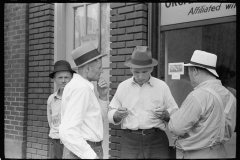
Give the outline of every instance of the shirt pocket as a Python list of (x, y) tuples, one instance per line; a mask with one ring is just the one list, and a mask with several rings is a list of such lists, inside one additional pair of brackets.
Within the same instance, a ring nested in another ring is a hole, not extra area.
[(61, 119), (60, 114), (58, 111), (57, 113), (53, 113), (51, 117), (52, 119), (52, 123), (54, 127), (55, 125), (55, 127), (59, 125), (60, 125), (60, 121)]

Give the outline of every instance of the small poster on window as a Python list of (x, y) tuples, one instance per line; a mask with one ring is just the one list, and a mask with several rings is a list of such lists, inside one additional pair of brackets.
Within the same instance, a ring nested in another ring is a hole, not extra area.
[(168, 74), (171, 75), (183, 75), (184, 73), (184, 63), (182, 62), (178, 63), (169, 63), (168, 68)]

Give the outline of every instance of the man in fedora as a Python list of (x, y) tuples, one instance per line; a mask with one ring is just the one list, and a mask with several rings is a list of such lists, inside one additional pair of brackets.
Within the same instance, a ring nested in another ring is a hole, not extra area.
[(216, 71), (217, 56), (214, 54), (199, 50), (195, 50), (191, 58), (190, 63), (184, 65), (188, 68), (188, 74), (192, 85), (194, 89), (187, 97), (184, 101), (179, 110), (172, 115), (168, 124), (170, 132), (177, 136), (175, 143), (177, 151), (177, 158), (195, 159), (202, 158), (226, 158), (227, 154), (224, 146), (224, 142), (228, 141), (232, 136), (236, 123), (236, 99), (226, 88), (222, 86), (221, 81), (217, 79), (218, 75)]
[[(120, 83), (114, 96), (111, 101), (109, 106), (108, 117), (108, 121), (116, 125), (121, 124), (121, 128), (124, 130), (121, 139), (121, 158), (125, 159), (141, 159), (164, 158), (169, 158), (169, 143), (168, 138), (165, 132), (167, 117), (166, 112), (170, 113), (170, 115), (178, 109), (178, 106), (173, 98), (169, 88), (165, 82), (150, 75), (153, 70), (153, 67), (158, 64), (157, 60), (152, 58), (151, 50), (146, 46), (136, 46), (132, 54), (131, 58), (124, 63), (126, 66), (130, 67), (133, 77), (126, 80)], [(168, 111), (163, 113), (164, 108)]]
[(62, 157), (63, 149), (63, 145), (60, 141), (59, 132), (59, 127), (61, 119), (61, 115), (60, 117), (61, 111), (61, 101), (62, 95), (64, 88), (69, 81), (71, 80), (73, 73), (76, 73), (71, 68), (69, 63), (67, 61), (63, 60), (58, 60), (54, 65), (54, 71), (48, 75), (50, 76), (48, 77), (52, 78), (55, 83), (57, 87), (57, 91), (49, 96), (47, 103), (47, 117), (50, 128), (49, 138), (49, 156), (47, 156), (51, 159), (61, 159)]
[[(92, 159), (103, 158), (103, 151), (102, 147), (103, 135), (103, 121), (107, 116), (107, 110), (108, 100), (107, 102), (108, 87), (106, 81), (99, 76), (103, 73), (102, 66), (102, 57), (107, 54), (100, 54), (94, 46), (92, 42), (87, 42), (89, 43), (84, 44), (72, 51), (71, 55), (75, 63), (78, 74), (74, 74), (72, 79), (66, 86), (63, 93), (62, 100), (61, 124), (59, 128), (60, 137), (64, 145), (63, 158), (70, 159)], [(97, 89), (99, 93), (99, 97), (96, 97), (94, 90), (94, 86), (90, 81), (97, 81)]]

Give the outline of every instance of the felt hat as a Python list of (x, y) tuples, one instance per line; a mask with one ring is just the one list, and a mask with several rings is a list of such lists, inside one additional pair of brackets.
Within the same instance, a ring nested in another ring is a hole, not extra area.
[(131, 56), (131, 58), (130, 58), (125, 62), (123, 63), (127, 66), (131, 68), (144, 68), (156, 66), (158, 63), (158, 61), (156, 59), (152, 58), (152, 53), (148, 46), (136, 46)]
[(207, 70), (213, 74), (217, 77), (219, 77), (216, 71), (217, 56), (214, 54), (199, 50), (195, 50), (193, 54), (189, 63), (183, 65), (186, 66), (196, 66), (207, 69)]
[(54, 76), (56, 72), (63, 71), (70, 71), (72, 73), (77, 73), (73, 70), (72, 70), (70, 65), (69, 62), (68, 62), (64, 60), (60, 60), (56, 62), (55, 61), (54, 67), (54, 71), (53, 72), (49, 74), (49, 77), (53, 79)]
[(77, 66), (72, 68), (75, 69), (84, 65), (90, 62), (99, 58), (108, 55), (106, 54), (101, 54), (99, 53), (97, 48), (96, 48), (92, 42), (88, 42), (78, 47), (74, 50), (73, 50), (71, 54), (72, 58), (76, 65)]

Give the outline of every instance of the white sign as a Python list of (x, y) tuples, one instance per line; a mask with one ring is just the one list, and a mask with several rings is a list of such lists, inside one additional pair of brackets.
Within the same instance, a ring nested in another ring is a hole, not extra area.
[(173, 75), (180, 74), (178, 75), (183, 74), (184, 74), (184, 63), (182, 62), (180, 63), (169, 63), (168, 69), (168, 73), (169, 75)]
[(172, 74), (172, 79), (180, 79), (180, 74)]
[(182, 2), (176, 3), (171, 2), (167, 3), (161, 3), (161, 25), (168, 25), (188, 22), (216, 18), (229, 16), (236, 15), (236, 3), (206, 3)]

